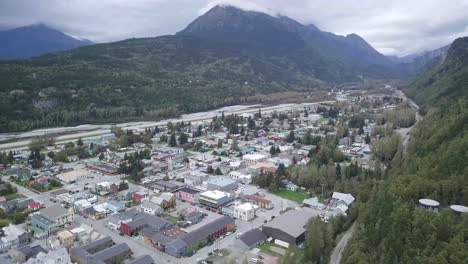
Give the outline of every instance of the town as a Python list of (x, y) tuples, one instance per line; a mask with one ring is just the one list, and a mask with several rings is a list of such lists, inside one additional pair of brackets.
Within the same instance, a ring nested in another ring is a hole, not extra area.
[[(381, 89), (335, 88), (329, 94), (331, 101), (321, 103), (298, 105), (291, 109), (266, 111), (258, 106), (255, 111), (238, 114), (223, 112), (206, 120), (169, 122), (164, 125), (126, 131), (116, 126), (107, 134), (58, 144), (49, 134), (33, 138), (28, 150), (10, 150), (0, 155), (0, 171), (3, 175), (0, 190), (1, 226), (0, 263), (125, 263), (129, 264), (176, 263), (275, 263), (292, 248), (303, 248), (307, 235), (307, 222), (315, 217), (325, 224), (334, 224), (343, 232), (350, 227), (355, 218), (353, 205), (359, 191), (359, 182), (366, 177), (380, 177), (385, 169), (385, 158), (396, 153), (400, 138), (408, 137), (405, 129), (417, 122), (416, 111), (400, 91), (388, 85)], [(421, 205), (437, 209), (438, 202), (425, 199)], [(467, 208), (453, 207), (456, 212)]]

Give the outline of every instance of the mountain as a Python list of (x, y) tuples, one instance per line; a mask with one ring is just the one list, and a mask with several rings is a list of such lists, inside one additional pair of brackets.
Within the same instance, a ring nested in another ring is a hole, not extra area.
[(278, 56), (278, 54), (294, 63), (301, 72), (322, 80), (333, 81), (358, 80), (360, 75), (372, 78), (382, 78), (397, 74), (392, 67), (392, 62), (369, 45), (366, 41), (356, 34), (341, 36), (322, 31), (313, 25), (304, 25), (286, 16), (274, 17), (260, 12), (246, 11), (230, 6), (216, 6), (203, 15), (192, 22), (177, 35), (194, 36), (215, 41), (221, 44), (235, 45), (243, 49), (247, 48), (256, 53), (260, 52), (272, 56)]
[(94, 44), (88, 40), (79, 40), (69, 36), (57, 30), (51, 28), (43, 24), (35, 24), (37, 25), (32, 25), (8, 30), (0, 31), (0, 60), (7, 60), (34, 57), (49, 53), (68, 50), (82, 46)]
[(457, 39), (451, 44), (449, 50), (445, 47), (432, 54), (444, 54), (444, 50), (447, 50), (445, 56), (437, 59), (438, 63), (417, 78), (410, 87), (407, 94), (420, 104), (430, 105), (434, 104), (439, 105), (467, 95), (468, 93), (468, 37)]
[(312, 25), (303, 25), (292, 19), (284, 16), (275, 17), (262, 13), (242, 10), (231, 6), (217, 6), (192, 22), (183, 30), (174, 35), (126, 40), (112, 43), (98, 44), (24, 60), (0, 62), (0, 131), (15, 131), (47, 126), (75, 125), (85, 122), (108, 122), (112, 120), (158, 119), (186, 112), (203, 111), (226, 105), (243, 103), (252, 98), (259, 98), (263, 95), (289, 91), (310, 91), (321, 88), (327, 83), (337, 83), (360, 80), (364, 78), (390, 78), (403, 77), (404, 73), (387, 58), (371, 47), (365, 40), (354, 34), (342, 36), (320, 30)]
[[(468, 243), (466, 230), (468, 230), (468, 215), (456, 213), (450, 209), (451, 205), (468, 205), (468, 165), (466, 161), (468, 146), (468, 37), (456, 39), (448, 50), (446, 57), (418, 77), (405, 92), (419, 104), (425, 116), (411, 132), (411, 136), (405, 156), (399, 150), (389, 165), (390, 169), (386, 178), (364, 191), (356, 200), (362, 201), (354, 207), (358, 209), (359, 214), (354, 235), (344, 253), (341, 263), (345, 264), (364, 263), (465, 263), (468, 259)], [(437, 213), (418, 206), (418, 200), (423, 198), (433, 199), (441, 203)]]

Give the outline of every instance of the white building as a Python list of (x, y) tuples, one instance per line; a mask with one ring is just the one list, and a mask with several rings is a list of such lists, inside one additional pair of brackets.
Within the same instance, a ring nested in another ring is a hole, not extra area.
[(164, 212), (163, 208), (156, 204), (148, 200), (143, 200), (141, 204), (141, 211), (152, 215), (156, 215), (160, 214)]
[(242, 156), (242, 158), (245, 162), (249, 164), (253, 164), (258, 162), (262, 162), (267, 160), (269, 156), (267, 155), (256, 153), (252, 153), (254, 154), (247, 154)]
[(232, 179), (242, 183), (245, 184), (250, 184), (252, 180), (252, 176), (249, 174), (245, 174), (238, 171), (231, 171), (229, 174), (229, 175)]
[(245, 204), (236, 205), (234, 208), (234, 217), (240, 219), (244, 221), (248, 221), (254, 218), (255, 216), (255, 206), (250, 203), (243, 203)]

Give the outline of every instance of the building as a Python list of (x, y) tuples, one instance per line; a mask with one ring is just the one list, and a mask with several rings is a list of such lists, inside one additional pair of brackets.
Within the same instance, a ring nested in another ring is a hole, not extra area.
[(351, 194), (347, 194), (338, 192), (334, 192), (332, 196), (332, 198), (330, 202), (331, 207), (335, 210), (336, 213), (346, 216), (349, 210), (349, 208), (354, 201), (355, 199)]
[(129, 236), (132, 236), (136, 234), (144, 227), (151, 227), (153, 230), (158, 231), (171, 227), (173, 224), (166, 220), (162, 218), (144, 213), (140, 213), (134, 217), (131, 221), (126, 222), (122, 222), (120, 226), (120, 231)]
[(258, 246), (262, 244), (266, 241), (268, 237), (259, 229), (252, 229), (245, 233), (240, 236), (234, 243), (236, 247), (242, 249), (243, 251), (247, 251)]
[(253, 164), (258, 162), (262, 162), (267, 160), (269, 156), (257, 153), (252, 153), (254, 154), (247, 154), (242, 156), (242, 160), (246, 162), (248, 164)]
[(159, 180), (149, 185), (148, 187), (150, 187), (154, 190), (160, 191), (163, 192), (174, 192), (184, 187), (185, 185), (184, 183), (172, 180), (170, 181)]
[(31, 238), (30, 233), (26, 231), (22, 228), (20, 226), (16, 225), (9, 224), (8, 226), (2, 228), (3, 235), (0, 239), (0, 252), (4, 252), (8, 250), (13, 246), (17, 246), (21, 247), (26, 245), (30, 243), (31, 242)]
[(21, 247), (15, 248), (10, 249), (8, 254), (15, 262), (19, 263), (23, 263), (27, 261), (32, 258), (35, 258), (40, 252), (45, 253), (47, 253), (47, 251), (39, 245), (37, 245), (32, 247), (28, 246)]
[(35, 257), (36, 258), (31, 258), (24, 264), (70, 264), (72, 263), (70, 257), (70, 256), (65, 248), (61, 248), (57, 250), (53, 250), (46, 253), (42, 252), (42, 251), (38, 253)]
[(130, 249), (126, 243), (122, 243), (114, 245), (113, 240), (109, 237), (105, 237), (88, 244), (81, 247), (75, 247), (70, 250), (70, 254), (72, 262), (80, 264), (103, 264), (120, 263), (124, 260), (130, 257), (132, 253)]
[(138, 203), (141, 203), (143, 199), (147, 198), (149, 196), (149, 192), (147, 191), (141, 190), (143, 191), (138, 191), (133, 194), (133, 200)]
[(205, 206), (209, 208), (216, 208), (216, 209), (228, 203), (233, 200), (234, 200), (234, 195), (224, 192), (215, 190), (213, 191), (206, 191), (200, 194), (199, 201), (200, 204)]
[(230, 177), (235, 180), (243, 184), (250, 184), (252, 180), (252, 176), (249, 174), (245, 174), (238, 171), (231, 171), (229, 174)]
[(44, 216), (50, 220), (55, 222), (58, 227), (64, 227), (69, 224), (71, 224), (74, 220), (74, 212), (73, 208), (66, 209), (63, 207), (59, 205), (53, 205), (55, 206), (48, 207), (40, 210), (40, 214)]
[(232, 231), (235, 227), (235, 223), (233, 218), (227, 216), (223, 216), (191, 232), (186, 234), (179, 238), (173, 240), (166, 245), (166, 253), (171, 255), (177, 257), (183, 256), (189, 254), (194, 251), (198, 250), (201, 245), (211, 239), (215, 240), (226, 233)]
[(272, 202), (272, 201), (269, 200), (256, 195), (244, 195), (243, 198), (243, 200), (254, 204), (262, 208), (268, 209), (272, 209), (274, 206)]
[(238, 187), (238, 183), (236, 181), (229, 178), (223, 177), (211, 177), (207, 182), (207, 189), (210, 190), (226, 191), (230, 191), (234, 190)]
[(164, 209), (162, 207), (155, 203), (149, 200), (143, 200), (140, 206), (141, 207), (141, 211), (151, 215), (159, 215), (163, 213), (164, 211)]
[(42, 238), (50, 235), (51, 234), (55, 233), (59, 228), (56, 222), (41, 214), (34, 214), (31, 218), (31, 230), (34, 231), (34, 236), (38, 238)]
[(283, 214), (277, 217), (270, 222), (266, 224), (262, 227), (262, 231), (268, 236), (293, 245), (297, 245), (303, 242), (305, 239), (306, 228), (305, 227), (309, 219), (317, 215), (315, 211), (307, 208), (303, 208), (300, 210), (290, 210)]
[(234, 217), (238, 219), (240, 219), (244, 221), (249, 221), (255, 217), (255, 210), (254, 206), (250, 203), (242, 203), (244, 204), (235, 205), (234, 208)]
[(150, 198), (150, 201), (156, 204), (162, 208), (166, 210), (167, 209), (175, 207), (176, 203), (176, 199), (175, 195), (171, 193), (166, 192), (164, 193), (163, 193), (159, 196), (155, 197), (155, 196)]
[(176, 193), (176, 196), (179, 200), (190, 203), (190, 204), (194, 204), (198, 203), (198, 200), (200, 195), (200, 191), (192, 188), (185, 187), (181, 189)]
[(57, 233), (57, 237), (63, 246), (68, 248), (69, 247), (73, 245), (75, 239), (75, 235), (69, 231), (67, 230), (65, 230)]

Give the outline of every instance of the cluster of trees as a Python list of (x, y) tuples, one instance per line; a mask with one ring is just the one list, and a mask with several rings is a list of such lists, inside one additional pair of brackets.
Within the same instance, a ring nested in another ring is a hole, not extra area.
[(399, 128), (403, 127), (404, 128), (411, 127), (416, 121), (416, 110), (408, 106), (404, 106), (395, 109), (389, 110), (387, 110), (379, 116), (376, 120), (378, 125), (384, 125), (388, 123), (392, 124), (393, 128)]
[(252, 183), (261, 187), (262, 188), (268, 188), (269, 191), (274, 192), (278, 190), (283, 187), (283, 185), (282, 180), (286, 178), (288, 174), (288, 173), (284, 165), (284, 164), (281, 163), (276, 170), (277, 171), (273, 174), (269, 173), (262, 173), (252, 178)]
[(130, 177), (133, 181), (138, 182), (144, 177), (142, 171), (144, 167), (142, 163), (143, 158), (144, 159), (150, 159), (151, 157), (151, 153), (149, 149), (148, 149), (143, 150), (138, 152), (135, 152), (129, 155), (125, 154), (124, 157), (123, 161), (120, 162), (118, 172), (122, 174), (126, 174), (130, 176)]
[(9, 153), (4, 152), (0, 152), (0, 164), (10, 164), (14, 162), (14, 155), (12, 151), (7, 152)]
[(152, 138), (156, 129), (152, 130), (148, 128), (145, 129), (144, 133), (136, 134), (131, 130), (129, 130), (123, 131), (121, 128), (113, 127), (112, 126), (111, 131), (115, 136), (116, 138), (113, 142), (119, 146), (119, 147), (124, 148), (132, 145), (136, 143), (140, 143), (149, 144), (153, 143)]
[[(468, 205), (468, 190), (466, 152), (468, 148), (468, 131), (466, 120), (468, 120), (468, 99), (461, 99), (430, 111), (413, 131), (406, 154), (402, 160), (397, 154), (389, 163), (390, 169), (387, 179), (376, 183), (365, 192), (368, 199), (363, 199), (362, 194), (358, 198), (359, 204), (358, 231), (351, 241), (343, 256), (343, 263), (424, 263), (465, 263), (468, 258), (466, 231), (468, 227), (468, 215), (457, 215), (447, 207), (453, 204)], [(440, 213), (434, 213), (416, 205), (421, 198), (432, 198), (441, 203)]]
[(0, 196), (5, 196), (11, 194), (13, 194), (17, 192), (16, 188), (13, 186), (8, 182), (1, 182), (2, 186), (3, 186), (0, 190)]

